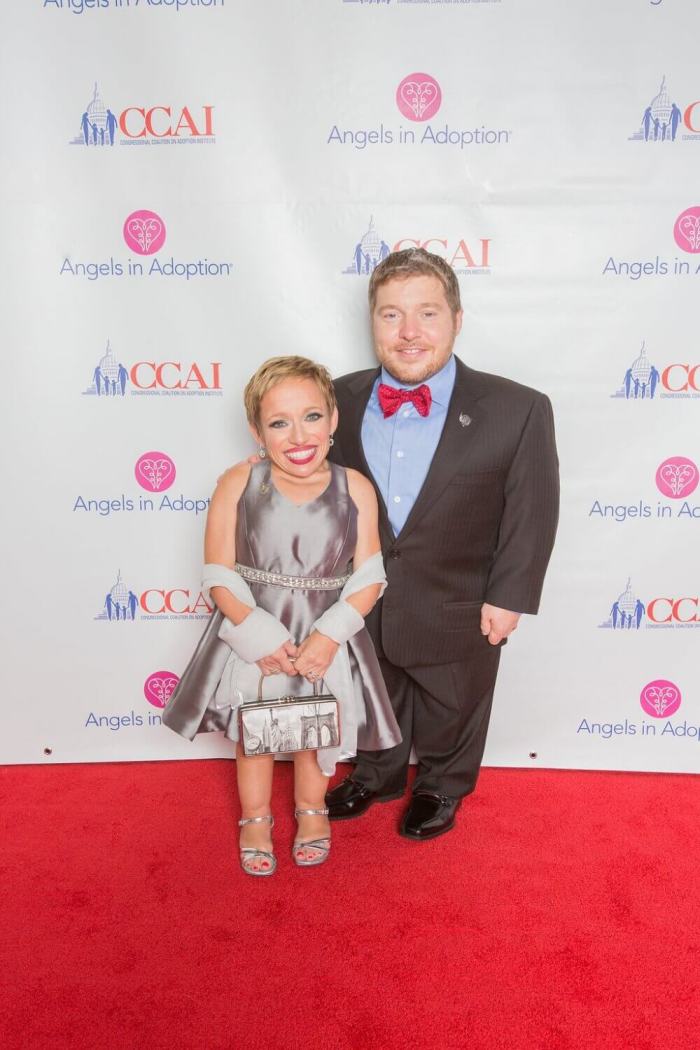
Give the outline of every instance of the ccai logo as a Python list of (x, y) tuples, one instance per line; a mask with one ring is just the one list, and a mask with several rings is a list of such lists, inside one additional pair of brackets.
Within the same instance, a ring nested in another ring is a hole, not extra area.
[(697, 465), (691, 460), (681, 456), (675, 456), (664, 460), (658, 468), (655, 477), (657, 487), (662, 494), (673, 499), (680, 499), (689, 496), (697, 487), (699, 478)]
[(681, 693), (677, 685), (667, 679), (657, 679), (647, 684), (642, 690), (640, 696), (640, 705), (647, 714), (655, 718), (668, 718), (681, 707)]
[(674, 225), (674, 238), (677, 244), (683, 251), (694, 254), (700, 253), (700, 206), (693, 206), (688, 208), (679, 215)]
[(377, 265), (392, 252), (410, 248), (421, 248), (439, 255), (449, 263), (457, 274), (482, 275), (491, 274), (489, 256), (491, 239), (482, 239), (472, 241), (432, 237), (424, 239), (418, 238), (401, 238), (393, 243), (392, 248), (377, 231), (372, 215), (367, 230), (357, 242), (348, 265), (341, 272), (350, 275), (367, 275), (373, 272)]
[[(466, 127), (449, 123), (449, 119), (436, 125), (429, 122), (440, 112), (444, 101), (441, 87), (434, 75), (424, 72), (407, 74), (392, 91), (399, 114), (408, 121), (409, 125), (390, 126), (382, 117), (378, 125), (367, 128), (344, 128), (334, 123), (326, 137), (326, 145), (351, 146), (360, 151), (372, 146), (440, 146), (457, 148), (461, 150), (477, 146), (510, 144), (512, 130), (493, 128), (478, 122)], [(372, 87), (373, 94), (384, 94), (384, 89)], [(417, 124), (421, 127), (410, 127)]]
[(216, 140), (213, 129), (213, 106), (189, 107), (174, 107), (170, 105), (138, 106), (127, 106), (116, 113), (105, 104), (95, 82), (91, 100), (85, 106), (79, 120), (79, 132), (70, 141), (70, 145), (89, 147), (112, 147), (116, 145), (172, 145), (184, 143), (203, 144), (214, 144)]
[(125, 242), (130, 249), (138, 254), (145, 255), (150, 255), (160, 250), (165, 242), (166, 232), (164, 221), (155, 213), (148, 210), (139, 210), (130, 214), (124, 222), (123, 233)]
[(626, 589), (613, 600), (607, 619), (598, 625), (599, 628), (620, 631), (647, 629), (696, 628), (700, 627), (700, 596), (675, 597), (666, 595), (654, 597), (648, 602), (642, 601), (631, 585), (631, 578), (627, 578)]
[(134, 470), (136, 480), (141, 487), (152, 492), (158, 492), (165, 491), (171, 487), (175, 480), (176, 472), (174, 461), (165, 453), (154, 451), (143, 454), (137, 461)]
[(83, 396), (96, 396), (105, 399), (125, 397), (128, 392), (132, 396), (223, 396), (221, 377), (222, 362), (209, 362), (205, 364), (195, 362), (165, 361), (139, 361), (127, 367), (117, 358), (108, 339), (105, 352), (92, 371), (92, 378), (88, 387), (82, 392)]
[(688, 363), (674, 362), (659, 369), (649, 361), (644, 340), (638, 355), (625, 371), (621, 385), (611, 396), (612, 398), (639, 401), (649, 401), (655, 399), (685, 399), (700, 398), (700, 363)]
[(185, 619), (198, 620), (207, 619), (214, 609), (203, 592), (185, 588), (147, 588), (138, 594), (122, 580), (121, 571), (118, 571), (116, 581), (107, 592), (100, 613), (93, 618), (100, 621), (114, 623), (141, 620), (181, 620)]
[(150, 674), (144, 683), (143, 691), (146, 700), (153, 706), (161, 709), (166, 706), (179, 681), (179, 677), (172, 672), (160, 670)]
[(412, 121), (419, 122), (426, 121), (436, 115), (440, 108), (442, 100), (442, 92), (437, 80), (428, 74), (417, 72), (409, 75), (402, 80), (396, 91), (396, 103), (403, 116)]

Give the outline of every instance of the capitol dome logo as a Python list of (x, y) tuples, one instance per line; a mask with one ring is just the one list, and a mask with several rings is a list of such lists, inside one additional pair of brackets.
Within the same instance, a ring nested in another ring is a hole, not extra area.
[(152, 451), (144, 454), (139, 458), (135, 466), (135, 476), (138, 483), (144, 489), (154, 492), (163, 492), (170, 488), (175, 481), (176, 473), (174, 461), (166, 454), (158, 451)]
[(664, 718), (669, 717), (679, 709), (682, 697), (680, 691), (676, 685), (669, 680), (659, 679), (648, 683), (643, 689), (640, 695), (640, 703), (643, 710), (654, 718)]
[(396, 103), (403, 116), (412, 121), (419, 122), (427, 121), (436, 115), (441, 106), (442, 96), (441, 88), (436, 80), (428, 74), (416, 72), (409, 75), (402, 80), (397, 89), (396, 96)]
[(156, 253), (164, 246), (166, 235), (166, 227), (162, 219), (153, 211), (143, 209), (132, 212), (124, 222), (123, 231), (124, 240), (129, 248), (136, 253), (142, 255), (150, 255)]
[(683, 251), (695, 254), (700, 252), (700, 206), (693, 206), (688, 208), (677, 217), (674, 227), (674, 238), (677, 244)]
[(123, 582), (121, 572), (118, 571), (116, 581), (106, 594), (101, 612), (94, 618), (98, 620), (106, 620), (110, 622), (118, 622), (135, 621), (139, 604), (138, 596)]
[(378, 233), (373, 216), (370, 216), (368, 228), (357, 242), (352, 253), (352, 258), (348, 265), (342, 272), (346, 274), (368, 275), (372, 273), (378, 264), (384, 260), (390, 253), (391, 249), (382, 236)]
[(662, 494), (673, 499), (679, 499), (687, 497), (696, 489), (699, 479), (698, 469), (695, 463), (686, 457), (677, 456), (666, 459), (659, 467), (656, 473), (656, 484)]
[(611, 396), (617, 398), (623, 398), (627, 400), (653, 400), (661, 379), (660, 371), (648, 359), (644, 340), (638, 355), (625, 372), (621, 387)]
[(163, 670), (152, 673), (147, 679), (144, 684), (144, 695), (147, 701), (153, 706), (160, 709), (165, 707), (176, 687), (179, 681), (179, 677), (172, 672)]

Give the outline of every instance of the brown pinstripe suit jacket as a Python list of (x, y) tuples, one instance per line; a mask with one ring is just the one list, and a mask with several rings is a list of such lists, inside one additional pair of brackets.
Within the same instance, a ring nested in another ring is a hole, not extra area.
[[(558, 466), (551, 404), (545, 395), (504, 378), (470, 369), (457, 359), (456, 380), (442, 435), (421, 491), (400, 534), (394, 537), (380, 493), (380, 532), (389, 583), (386, 594), (366, 620), (378, 651), (398, 666), (418, 666), (465, 661), (485, 651), (479, 628), (481, 603), (524, 613), (537, 613), (546, 569), (554, 542), (558, 517)], [(372, 477), (360, 444), (362, 419), (378, 370), (372, 369), (343, 376), (334, 383), (339, 407), (339, 424), (332, 453), (334, 461)]]

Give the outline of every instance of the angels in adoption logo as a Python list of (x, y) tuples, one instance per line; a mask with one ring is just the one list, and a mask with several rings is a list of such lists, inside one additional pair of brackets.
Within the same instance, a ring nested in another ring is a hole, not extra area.
[[(700, 260), (692, 262), (677, 255), (670, 259), (657, 254), (653, 258), (623, 259), (612, 255), (608, 257), (601, 272), (603, 276), (624, 277), (635, 281), (645, 278), (696, 276), (700, 275)], [(700, 205), (691, 205), (678, 214), (669, 230), (673, 237), (675, 249), (690, 255), (700, 255)]]
[(166, 452), (153, 450), (140, 455), (129, 472), (132, 478), (148, 495), (142, 494), (125, 483), (129, 475), (125, 470), (121, 491), (106, 492), (104, 488), (80, 494), (73, 499), (72, 508), (73, 513), (85, 513), (106, 517), (124, 514), (173, 512), (182, 514), (205, 515), (211, 499), (207, 496), (186, 494), (182, 489), (173, 493), (169, 491), (175, 483), (177, 472), (174, 460)]
[(491, 271), (490, 261), (491, 239), (461, 236), (445, 237), (401, 237), (393, 242), (391, 247), (376, 227), (372, 214), (366, 229), (346, 256), (347, 264), (341, 272), (346, 275), (362, 276), (371, 274), (379, 263), (383, 261), (391, 252), (414, 248), (422, 248), (445, 259), (458, 275), (489, 275)]
[(648, 600), (641, 598), (632, 584), (631, 577), (628, 577), (625, 589), (613, 598), (606, 619), (597, 625), (599, 629), (612, 630), (618, 634), (638, 631), (642, 629), (684, 629), (700, 627), (700, 597), (696, 595), (685, 595), (682, 590), (679, 595), (670, 587), (666, 593), (658, 594)]
[(65, 11), (74, 15), (93, 14), (107, 10), (112, 10), (125, 13), (148, 8), (157, 11), (171, 11), (178, 14), (186, 10), (201, 11), (216, 9), (221, 10), (226, 6), (226, 0), (42, 0), (42, 6), (43, 10)]
[(667, 678), (656, 678), (641, 686), (636, 702), (642, 713), (642, 719), (636, 722), (632, 714), (617, 721), (598, 721), (583, 717), (576, 729), (576, 734), (608, 740), (620, 737), (651, 737), (697, 744), (700, 739), (700, 726), (692, 718), (672, 719), (678, 713), (683, 702), (683, 694), (678, 684)]
[(139, 620), (200, 620), (209, 618), (213, 608), (203, 591), (192, 588), (172, 587), (150, 587), (143, 589), (133, 588), (125, 583), (119, 570), (111, 587), (107, 590), (99, 613), (94, 616), (95, 620), (113, 624), (132, 622)]
[(197, 145), (215, 145), (214, 105), (131, 105), (121, 108), (106, 105), (95, 81), (91, 99), (84, 106), (76, 125), (77, 129), (74, 137), (69, 140), (70, 145), (91, 148), (112, 148), (116, 146), (146, 146), (192, 144)]
[(108, 338), (105, 350), (91, 369), (91, 379), (88, 385), (82, 392), (83, 396), (98, 397), (103, 403), (135, 396), (223, 396), (221, 372), (222, 362), (218, 361), (207, 362), (162, 360), (152, 361), (141, 360), (126, 366), (115, 353)]
[[(372, 95), (384, 99), (380, 122), (371, 127), (346, 127), (334, 122), (325, 138), (328, 146), (348, 146), (358, 150), (379, 146), (404, 146), (442, 147), (463, 150), (474, 147), (506, 145), (511, 142), (512, 130), (490, 126), (456, 108), (465, 97), (464, 93), (453, 93), (446, 98), (439, 82), (432, 74), (424, 72), (408, 73), (392, 90), (387, 83), (383, 90), (372, 88)], [(390, 112), (397, 112), (407, 123), (389, 124)], [(438, 122), (433, 123), (439, 112), (443, 113)], [(469, 121), (466, 127), (463, 123), (466, 117)]]
[[(120, 224), (123, 242), (134, 255), (143, 257), (144, 261), (130, 257), (125, 258), (111, 254), (108, 259), (76, 259), (66, 255), (63, 259), (59, 271), (59, 276), (85, 279), (92, 282), (112, 279), (149, 278), (182, 279), (186, 281), (227, 277), (232, 276), (233, 264), (227, 261), (214, 261), (205, 256), (194, 259), (178, 259), (174, 255), (157, 257), (163, 248), (169, 233), (165, 220), (161, 215), (150, 209), (139, 208), (128, 214)], [(145, 257), (156, 256), (147, 263)]]
[(587, 513), (589, 518), (610, 520), (619, 524), (635, 519), (674, 519), (692, 521), (700, 521), (700, 504), (690, 502), (689, 498), (697, 488), (700, 477), (697, 464), (687, 456), (677, 455), (665, 458), (658, 466), (654, 475), (654, 481), (658, 491), (668, 502), (657, 499), (655, 506), (643, 498), (625, 501), (616, 497), (605, 499), (595, 499)]
[(692, 101), (681, 109), (669, 90), (665, 75), (663, 75), (657, 92), (648, 102), (642, 112), (639, 128), (629, 137), (629, 141), (642, 142), (656, 146), (675, 143), (679, 141), (696, 140), (700, 137), (700, 99)]

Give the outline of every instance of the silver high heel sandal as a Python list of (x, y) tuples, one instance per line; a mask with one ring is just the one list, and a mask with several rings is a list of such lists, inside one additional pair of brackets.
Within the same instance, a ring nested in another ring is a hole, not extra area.
[[(307, 841), (294, 840), (292, 851), (292, 857), (296, 865), (301, 867), (316, 866), (325, 862), (329, 857), (331, 843), (330, 836)], [(328, 815), (328, 807), (319, 809), (295, 809), (295, 818), (304, 815)], [(297, 856), (297, 851), (306, 848), (312, 849), (321, 855), (306, 860)]]
[[(240, 863), (243, 871), (252, 876), (259, 877), (265, 877), (273, 874), (277, 866), (277, 861), (273, 852), (250, 847), (239, 847), (239, 853)], [(264, 816), (240, 819), (238, 823), (239, 827), (251, 824), (269, 822), (270, 828), (274, 827), (274, 817), (269, 814)], [(256, 869), (250, 865), (259, 858), (261, 862), (260, 868)]]

